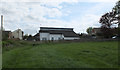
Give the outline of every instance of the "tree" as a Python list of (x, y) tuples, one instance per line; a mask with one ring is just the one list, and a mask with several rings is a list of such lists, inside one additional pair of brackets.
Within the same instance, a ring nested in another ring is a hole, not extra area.
[(120, 25), (120, 0), (116, 3), (116, 4), (112, 11), (114, 13), (114, 17), (113, 21), (117, 21), (113, 23), (115, 23), (119, 25)]
[(101, 30), (105, 38), (111, 38), (109, 37), (113, 36), (113, 34), (112, 27), (113, 29), (112, 25), (114, 24), (118, 24), (119, 26), (120, 20), (120, 0), (116, 3), (116, 5), (111, 12), (106, 13), (101, 17), (99, 22), (101, 23)]
[(91, 35), (92, 33), (93, 28), (92, 27), (88, 27), (90, 28), (87, 28), (86, 32)]
[(25, 34), (25, 36), (23, 36), (23, 40), (27, 39), (29, 36), (28, 34)]
[(118, 23), (118, 36), (120, 39), (120, 0), (116, 3), (116, 5), (113, 9), (114, 14), (115, 12), (115, 17), (114, 21), (117, 21), (116, 24)]
[(103, 34), (105, 39), (106, 38), (110, 38), (113, 34), (112, 33), (112, 28), (111, 30), (113, 23), (112, 24), (113, 19), (112, 21), (113, 16), (112, 12), (111, 12), (104, 14), (100, 19), (100, 21), (99, 21), (101, 24), (101, 31)]

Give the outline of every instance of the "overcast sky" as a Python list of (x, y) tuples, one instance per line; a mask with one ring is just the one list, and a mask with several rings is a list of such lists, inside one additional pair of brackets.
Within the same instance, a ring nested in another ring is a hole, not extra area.
[(74, 31), (77, 33), (85, 33), (87, 28), (90, 27), (100, 27), (100, 23), (98, 22), (101, 16), (105, 13), (111, 11), (117, 1), (118, 0), (35, 0), (37, 1), (33, 0), (2, 0), (0, 3), (0, 15), (1, 13), (4, 17), (4, 26), (5, 30), (11, 30), (11, 31), (15, 30), (19, 28), (23, 30), (24, 32), (24, 34), (31, 34), (33, 35), (38, 32), (40, 27), (57, 27), (70, 28), (74, 28)]

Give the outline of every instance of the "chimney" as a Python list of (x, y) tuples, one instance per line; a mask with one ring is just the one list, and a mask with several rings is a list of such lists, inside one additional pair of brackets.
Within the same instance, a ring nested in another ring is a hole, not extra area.
[(3, 31), (3, 15), (1, 15), (1, 31)]

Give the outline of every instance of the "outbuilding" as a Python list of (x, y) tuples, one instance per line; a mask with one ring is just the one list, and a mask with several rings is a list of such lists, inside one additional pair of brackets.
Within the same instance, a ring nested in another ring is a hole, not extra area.
[(39, 33), (39, 37), (41, 41), (44, 40), (71, 40), (80, 39), (79, 35), (74, 32), (73, 29), (74, 28), (61, 28), (47, 27), (40, 27)]

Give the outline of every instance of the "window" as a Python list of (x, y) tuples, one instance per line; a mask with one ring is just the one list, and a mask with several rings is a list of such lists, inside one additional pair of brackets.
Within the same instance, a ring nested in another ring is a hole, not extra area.
[(60, 36), (58, 39), (59, 40), (61, 40)]
[(54, 40), (54, 37), (52, 37), (51, 40)]
[(46, 38), (42, 38), (43, 41), (44, 39), (44, 41), (48, 39)]

